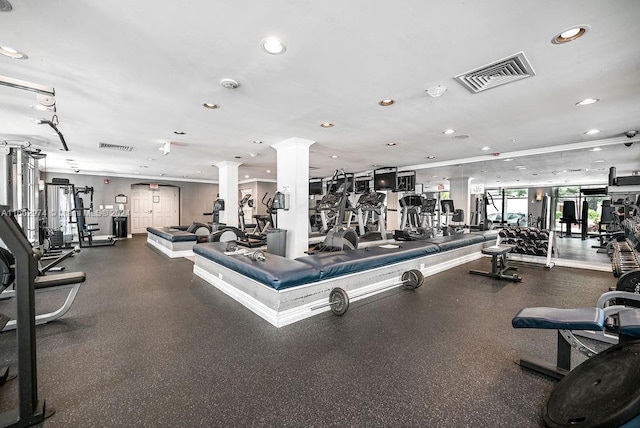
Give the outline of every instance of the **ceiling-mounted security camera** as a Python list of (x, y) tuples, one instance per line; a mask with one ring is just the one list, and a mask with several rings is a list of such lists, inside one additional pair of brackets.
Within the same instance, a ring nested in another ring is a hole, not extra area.
[(628, 138), (635, 138), (638, 133), (638, 131), (636, 130), (633, 130), (625, 132), (625, 136)]

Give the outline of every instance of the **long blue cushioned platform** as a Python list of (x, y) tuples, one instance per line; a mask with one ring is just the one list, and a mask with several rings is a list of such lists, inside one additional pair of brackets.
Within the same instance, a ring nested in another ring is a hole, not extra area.
[(619, 331), (620, 335), (623, 335), (629, 337), (640, 338), (640, 309), (627, 309), (619, 313), (619, 319), (620, 327)]
[(468, 233), (466, 234), (454, 235), (431, 238), (426, 242), (437, 244), (439, 246), (441, 251), (446, 251), (455, 249), (471, 245), (485, 242), (485, 236), (478, 233)]
[(243, 255), (225, 255), (227, 243), (205, 243), (194, 246), (193, 253), (201, 256), (277, 290), (281, 290), (295, 286), (320, 281), (320, 271), (305, 263), (279, 256), (265, 253), (266, 261), (254, 261)]
[(370, 248), (345, 251), (320, 253), (312, 255), (299, 257), (294, 260), (304, 263), (317, 269), (321, 272), (321, 278), (325, 279), (348, 274), (359, 272), (384, 266), (437, 253), (441, 250), (437, 245), (421, 241), (409, 241), (401, 244), (396, 248), (368, 247)]
[[(225, 255), (226, 243), (205, 243), (194, 246), (193, 250), (195, 254), (208, 259), (277, 290), (284, 289), (321, 280), (364, 271), (427, 256), (446, 251), (495, 239), (498, 231), (485, 231), (437, 238), (427, 240), (402, 242), (395, 248), (372, 247), (348, 251), (329, 252), (300, 257), (294, 260), (266, 253), (266, 260), (262, 262), (252, 261), (249, 257)], [(162, 236), (163, 229), (149, 228), (150, 232)], [(170, 231), (175, 236), (180, 236), (179, 231)]]
[(605, 315), (602, 309), (593, 307), (587, 308), (563, 309), (544, 307), (532, 307), (523, 309), (511, 320), (514, 328), (560, 329), (579, 330), (602, 330), (604, 327)]
[(182, 242), (197, 241), (197, 236), (192, 233), (184, 231), (171, 229), (166, 227), (160, 228), (151, 227), (147, 227), (147, 231), (152, 234), (156, 235), (162, 238), (171, 242)]

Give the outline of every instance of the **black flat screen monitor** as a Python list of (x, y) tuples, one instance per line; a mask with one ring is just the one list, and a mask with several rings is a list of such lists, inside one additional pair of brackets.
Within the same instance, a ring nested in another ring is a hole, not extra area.
[(323, 193), (323, 179), (321, 178), (313, 178), (309, 180), (309, 195), (322, 195)]
[(442, 213), (449, 213), (453, 214), (455, 210), (453, 200), (449, 199), (444, 199), (440, 201)]
[(397, 191), (410, 192), (415, 191), (416, 177), (416, 171), (403, 171), (402, 172), (398, 172), (397, 177), (398, 184), (397, 185)]
[(397, 167), (391, 168), (384, 168), (378, 169), (374, 171), (374, 190), (377, 191), (387, 190), (396, 191), (397, 189)]
[(370, 190), (370, 181), (371, 181), (369, 177), (365, 178), (356, 178), (355, 187), (355, 192), (358, 193), (363, 193), (369, 190)]

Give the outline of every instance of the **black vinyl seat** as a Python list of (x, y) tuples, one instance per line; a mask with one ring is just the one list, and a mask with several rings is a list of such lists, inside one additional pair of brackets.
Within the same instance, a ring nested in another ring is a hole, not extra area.
[[(560, 220), (561, 225), (565, 223), (567, 228), (565, 236), (570, 237), (572, 236), (571, 231), (571, 224), (579, 224), (580, 220), (577, 219), (575, 207), (575, 201), (564, 201), (563, 206), (563, 211), (562, 216)], [(562, 225), (561, 227), (560, 235), (562, 238)]]

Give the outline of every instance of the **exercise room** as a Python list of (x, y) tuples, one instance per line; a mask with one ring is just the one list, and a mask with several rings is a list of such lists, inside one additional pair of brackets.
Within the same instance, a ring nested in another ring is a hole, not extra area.
[(311, 426), (530, 427), (631, 427), (640, 425), (640, 83), (636, 29), (640, 3), (631, 0), (516, 3), (499, 0), (483, 2), (410, 1), (392, 5), (377, 1), (302, 3), (253, 1), (243, 4), (195, 1), (169, 5), (147, 0), (118, 4), (0, 0), (0, 427), (307, 427)]

